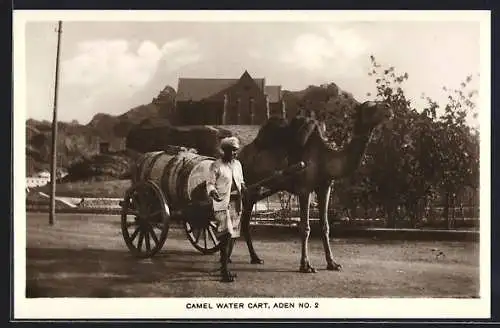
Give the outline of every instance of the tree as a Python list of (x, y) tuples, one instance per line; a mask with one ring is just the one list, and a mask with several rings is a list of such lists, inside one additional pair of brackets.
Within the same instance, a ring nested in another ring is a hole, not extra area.
[(468, 77), (459, 90), (453, 90), (450, 94), (442, 115), (437, 114), (439, 104), (427, 97), (428, 105), (419, 112), (411, 104), (405, 95), (402, 86), (408, 78), (408, 73), (397, 73), (393, 67), (382, 68), (372, 55), (372, 69), (368, 75), (375, 77), (377, 93), (375, 98), (386, 102), (394, 109), (394, 117), (391, 123), (382, 127), (380, 133), (376, 134), (367, 150), (368, 179), (372, 184), (375, 202), (379, 202), (385, 210), (388, 227), (395, 227), (395, 208), (402, 204), (410, 215), (410, 224), (415, 225), (422, 216), (423, 205), (439, 191), (444, 191), (446, 201), (445, 216), (447, 216), (450, 201), (466, 186), (476, 187), (478, 182), (479, 145), (478, 140), (478, 133), (467, 125), (465, 118), (475, 107), (474, 98), (476, 91), (465, 91), (472, 78)]
[(418, 160), (415, 155), (415, 150), (418, 146), (413, 127), (419, 120), (419, 116), (416, 110), (412, 109), (410, 101), (406, 98), (402, 86), (409, 77), (407, 73), (398, 73), (394, 67), (384, 68), (371, 56), (372, 69), (368, 74), (375, 78), (376, 88), (375, 99), (389, 104), (393, 110), (394, 116), (390, 123), (383, 126), (375, 133), (367, 150), (367, 162), (369, 179), (375, 202), (381, 205), (385, 213), (388, 227), (396, 227), (396, 210), (399, 205), (414, 203), (422, 192), (421, 188), (414, 188), (415, 169), (418, 165)]
[(156, 105), (158, 108), (158, 112), (160, 117), (168, 119), (175, 122), (175, 105), (176, 93), (175, 89), (170, 86), (166, 86), (159, 94), (159, 95), (152, 100), (152, 104)]
[[(477, 188), (479, 181), (479, 132), (467, 125), (466, 116), (474, 112), (476, 91), (470, 89), (471, 76), (467, 77), (457, 90), (443, 89), (450, 94), (442, 112), (438, 103), (426, 96), (427, 106), (416, 109), (404, 93), (404, 86), (409, 77), (407, 73), (398, 71), (393, 67), (382, 67), (372, 55), (370, 58), (372, 66), (368, 74), (374, 79), (376, 90), (373, 99), (388, 103), (394, 111), (394, 118), (374, 132), (360, 167), (352, 176), (336, 181), (333, 193), (340, 202), (333, 203), (343, 209), (347, 208), (354, 212), (360, 205), (365, 211), (382, 208), (386, 218), (386, 225), (393, 228), (397, 226), (397, 208), (402, 207), (409, 217), (408, 224), (416, 226), (424, 215), (424, 210), (428, 203), (438, 198), (445, 199), (445, 216), (449, 217), (449, 210), (465, 187)], [(304, 90), (286, 95), (293, 107), (306, 109), (326, 124), (326, 136), (333, 147), (342, 147), (349, 141), (352, 131), (352, 113), (357, 103), (352, 96), (342, 91), (333, 83), (316, 86), (310, 86)]]
[[(467, 89), (472, 80), (472, 76), (467, 76), (458, 89), (450, 90), (445, 87), (442, 89), (448, 93), (448, 103), (445, 105), (443, 114), (437, 117), (436, 124), (437, 136), (436, 140), (437, 144), (437, 152), (439, 159), (434, 168), (437, 175), (437, 187), (443, 192), (444, 204), (444, 216), (447, 221), (447, 227), (451, 229), (454, 215), (450, 215), (450, 208), (455, 207), (458, 199), (466, 187), (470, 187), (474, 189), (478, 188), (479, 184), (479, 131), (469, 126), (466, 121), (467, 114), (477, 115), (475, 112), (475, 98), (477, 91)], [(427, 98), (431, 108), (438, 107), (432, 99)]]

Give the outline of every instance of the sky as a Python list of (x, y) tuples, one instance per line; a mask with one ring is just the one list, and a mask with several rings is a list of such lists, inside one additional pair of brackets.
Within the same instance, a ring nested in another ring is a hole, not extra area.
[[(480, 30), (478, 22), (452, 21), (394, 21), (250, 22), (120, 22), (71, 21), (63, 23), (61, 50), (58, 119), (64, 121), (78, 120), (82, 124), (87, 124), (96, 113), (121, 114), (136, 106), (149, 103), (167, 84), (177, 89), (178, 77), (218, 78), (238, 78), (246, 69), (254, 78), (266, 78), (266, 85), (279, 85), (288, 90), (301, 90), (309, 85), (333, 82), (360, 101), (372, 99), (367, 93), (374, 93), (375, 83), (368, 74), (371, 54), (383, 65), (395, 67), (398, 72), (407, 72), (410, 76), (403, 89), (418, 109), (425, 103), (420, 97), (424, 93), (444, 105), (447, 95), (441, 87), (458, 88), (468, 75), (473, 75), (472, 88), (479, 89), (480, 55)], [(57, 36), (57, 22), (27, 22), (25, 32), (26, 43), (27, 113), (28, 118), (52, 120)], [(470, 118), (471, 125), (477, 122)]]

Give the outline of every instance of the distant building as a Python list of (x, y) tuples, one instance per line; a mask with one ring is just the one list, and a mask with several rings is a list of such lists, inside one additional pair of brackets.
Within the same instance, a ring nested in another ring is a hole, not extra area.
[[(37, 187), (46, 185), (46, 184), (50, 183), (51, 174), (49, 171), (45, 170), (37, 173), (31, 176), (26, 177), (26, 186), (29, 188)], [(56, 175), (58, 179), (59, 179), (63, 178), (68, 175), (68, 173), (65, 169), (61, 168), (57, 168)]]
[(263, 78), (253, 79), (246, 70), (239, 79), (193, 78), (179, 78), (176, 100), (176, 123), (180, 125), (259, 125), (272, 116), (284, 116), (284, 106), (281, 93), (281, 86), (266, 86)]
[(29, 188), (31, 188), (43, 186), (49, 183), (50, 181), (50, 177), (26, 177), (26, 186)]
[(51, 173), (47, 171), (40, 171), (32, 176), (26, 177), (26, 187), (31, 188), (43, 186), (49, 183), (50, 181)]
[(97, 139), (96, 144), (97, 142), (97, 153), (102, 154), (111, 154), (118, 151), (124, 150), (126, 147), (126, 138), (124, 137), (122, 138), (114, 138), (110, 141), (106, 140)]
[(99, 152), (102, 154), (106, 154), (110, 152), (110, 146), (109, 142), (100, 142), (99, 145)]

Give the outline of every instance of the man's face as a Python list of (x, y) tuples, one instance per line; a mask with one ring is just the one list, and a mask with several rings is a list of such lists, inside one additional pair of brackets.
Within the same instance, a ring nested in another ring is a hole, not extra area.
[(236, 158), (237, 154), (237, 149), (236, 149), (232, 147), (228, 147), (224, 149), (224, 156), (226, 160), (231, 160), (235, 158)]

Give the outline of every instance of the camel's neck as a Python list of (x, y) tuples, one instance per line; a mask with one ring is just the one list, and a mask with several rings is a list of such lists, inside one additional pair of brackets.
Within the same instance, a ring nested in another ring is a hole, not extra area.
[(354, 134), (350, 142), (340, 151), (330, 151), (330, 158), (327, 162), (327, 171), (331, 177), (343, 177), (352, 174), (360, 166), (361, 160), (364, 155), (371, 134), (371, 130), (367, 131), (355, 131)]
[(371, 131), (360, 134), (354, 135), (349, 144), (345, 147), (344, 154), (345, 159), (344, 161), (343, 174), (345, 175), (350, 174), (354, 171), (360, 166), (361, 160), (365, 153), (366, 148), (371, 135)]

